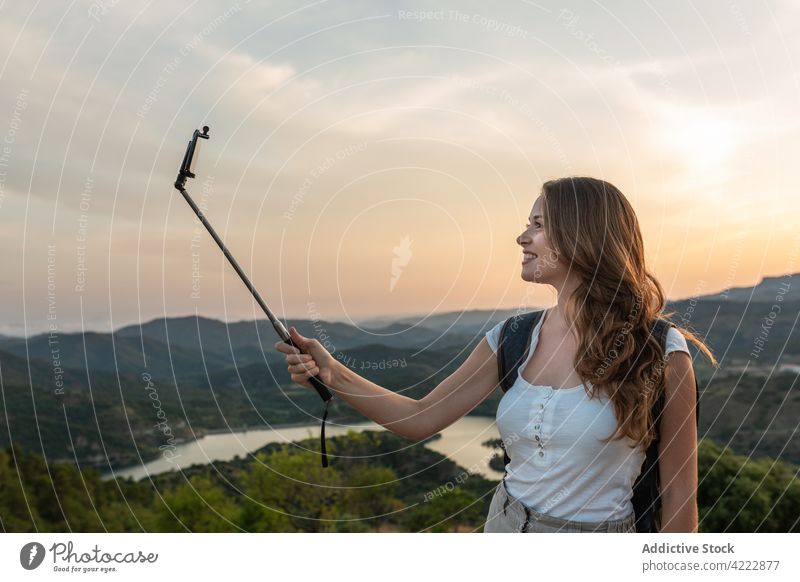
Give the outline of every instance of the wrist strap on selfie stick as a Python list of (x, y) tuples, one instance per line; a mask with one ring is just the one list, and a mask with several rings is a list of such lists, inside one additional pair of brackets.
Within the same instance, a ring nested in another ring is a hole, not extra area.
[[(187, 148), (180, 171), (174, 185), (181, 193), (186, 201), (210, 234), (247, 287), (272, 324), (276, 332), (284, 342), (296, 348), (302, 353), (299, 347), (295, 345), (282, 322), (275, 317), (251, 282), (203, 214), (191, 198), (184, 186), (187, 178), (196, 178), (193, 170), (196, 156), (200, 143), (198, 139), (209, 139), (208, 126), (204, 126), (202, 132), (195, 130)], [(321, 426), (321, 449), (322, 467), (328, 467), (328, 461), (325, 440), (325, 428), (330, 400), (334, 397), (332, 391), (316, 376), (308, 378), (310, 383), (325, 403)]]

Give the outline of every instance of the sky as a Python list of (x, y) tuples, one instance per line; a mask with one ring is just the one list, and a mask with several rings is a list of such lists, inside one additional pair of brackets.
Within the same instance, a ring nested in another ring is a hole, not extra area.
[(800, 272), (800, 167), (800, 5), (796, 2), (527, 2), (313, 2), (104, 0), (63, 2), (15, 2), (0, 3), (0, 210), (4, 268), (0, 272), (0, 334), (29, 335), (45, 331), (106, 330), (163, 316), (201, 315), (231, 321), (265, 317), (173, 185), (186, 143), (195, 127), (211, 126), (188, 189), (274, 312), (281, 317), (357, 322), (367, 318), (473, 309), (519, 309), (553, 304), (555, 289), (523, 282), (517, 242), (543, 181), (568, 175), (588, 175), (614, 182), (631, 201), (642, 226), (648, 263), (672, 300), (755, 284), (764, 277)]

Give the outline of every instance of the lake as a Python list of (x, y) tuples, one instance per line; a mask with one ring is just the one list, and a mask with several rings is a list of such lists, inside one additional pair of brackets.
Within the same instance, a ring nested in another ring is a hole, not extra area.
[[(144, 464), (129, 467), (104, 475), (104, 479), (110, 479), (114, 477), (131, 478), (138, 480), (148, 476), (188, 467), (195, 464), (206, 464), (216, 461), (229, 461), (238, 456), (243, 457), (270, 443), (278, 442), (285, 443), (312, 437), (318, 441), (320, 424), (280, 427), (205, 435), (202, 439), (176, 446), (174, 458), (167, 460), (162, 457)], [(430, 449), (445, 455), (462, 467), (491, 479), (500, 480), (502, 473), (491, 469), (488, 464), (494, 451), (481, 445), (484, 441), (500, 437), (493, 417), (466, 416), (442, 431), (440, 438), (425, 445)], [(346, 425), (326, 424), (326, 436), (344, 435), (347, 431), (387, 430), (372, 421)]]

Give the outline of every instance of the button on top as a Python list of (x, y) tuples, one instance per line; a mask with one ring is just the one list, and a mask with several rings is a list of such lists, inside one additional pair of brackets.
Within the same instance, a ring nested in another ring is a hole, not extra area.
[(543, 437), (541, 436), (541, 432), (544, 410), (553, 392), (549, 389), (544, 395), (537, 409), (533, 419), (536, 424), (533, 425), (534, 430), (532, 435), (539, 448), (539, 457), (544, 457), (544, 452)]

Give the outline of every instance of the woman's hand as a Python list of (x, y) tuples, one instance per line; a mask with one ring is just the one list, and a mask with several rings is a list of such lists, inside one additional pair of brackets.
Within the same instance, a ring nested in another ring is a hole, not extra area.
[(274, 347), (279, 351), (286, 354), (287, 367), (292, 381), (312, 389), (309, 378), (317, 375), (321, 381), (330, 387), (335, 366), (339, 364), (323, 346), (318, 340), (304, 337), (293, 326), (289, 328), (290, 337), (300, 350), (282, 341), (276, 343)]

